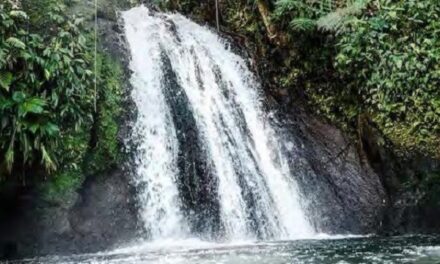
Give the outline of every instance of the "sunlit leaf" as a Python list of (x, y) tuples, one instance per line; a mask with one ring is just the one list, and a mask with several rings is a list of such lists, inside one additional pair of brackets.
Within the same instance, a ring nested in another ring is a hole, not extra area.
[(19, 49), (25, 49), (26, 47), (26, 45), (20, 40), (14, 37), (11, 37), (6, 40), (6, 43), (10, 44), (11, 46)]
[(12, 84), (13, 78), (13, 74), (9, 72), (0, 72), (0, 86), (7, 91), (9, 91), (10, 85)]

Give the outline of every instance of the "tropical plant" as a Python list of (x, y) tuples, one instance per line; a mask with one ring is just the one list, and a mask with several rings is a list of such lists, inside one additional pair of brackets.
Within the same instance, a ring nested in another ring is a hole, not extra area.
[(50, 6), (45, 8), (49, 11), (44, 15), (48, 26), (42, 35), (32, 31), (28, 14), (22, 10), (15, 9), (8, 3), (0, 4), (0, 136), (0, 159), (9, 172), (20, 164), (25, 167), (41, 163), (48, 172), (56, 170), (59, 161), (58, 157), (59, 141), (68, 129), (79, 130), (91, 121), (91, 110), (94, 94), (92, 88), (93, 74), (91, 70), (91, 56), (82, 29), (82, 19), (74, 17), (69, 18), (64, 15), (64, 5), (52, 1)]
[(278, 0), (275, 4), (276, 8), (273, 16), (279, 21), (287, 20), (285, 19), (288, 18), (291, 29), (299, 31), (309, 31), (317, 28), (329, 31), (337, 31), (341, 29), (365, 8), (370, 1), (368, 0), (316, 0), (312, 1), (308, 0)]
[(407, 147), (416, 148), (420, 146), (430, 149), (432, 153), (436, 154), (440, 148), (440, 22), (440, 6), (437, 0), (415, 1), (399, 1), (382, 0), (375, 1), (371, 9), (376, 11), (373, 17), (366, 12), (359, 21), (350, 25), (347, 31), (339, 36), (338, 53), (335, 64), (342, 77), (349, 81), (345, 89), (359, 98), (359, 104), (366, 111), (370, 113), (383, 129), (395, 142)]

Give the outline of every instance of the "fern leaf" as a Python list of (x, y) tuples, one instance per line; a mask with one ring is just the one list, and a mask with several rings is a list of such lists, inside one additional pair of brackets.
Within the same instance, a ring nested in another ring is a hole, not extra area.
[(301, 31), (307, 31), (312, 30), (314, 29), (316, 25), (316, 21), (312, 19), (306, 18), (297, 18), (293, 20), (292, 20), (290, 24), (290, 25), (294, 30)]
[(26, 45), (20, 40), (14, 37), (11, 37), (7, 39), (6, 42), (13, 47), (20, 49), (25, 49), (26, 47)]
[(342, 26), (344, 22), (345, 18), (345, 12), (341, 12), (343, 11), (341, 10), (333, 12), (332, 12), (322, 17), (317, 21), (317, 25), (319, 29), (326, 31), (338, 31)]
[(10, 12), (10, 16), (12, 17), (16, 17), (19, 18), (28, 19), (28, 14), (27, 16), (26, 12), (18, 10), (13, 10)]
[(344, 8), (340, 8), (318, 19), (317, 24), (318, 28), (327, 31), (332, 31), (337, 32), (342, 30), (346, 24), (355, 19), (355, 16), (361, 13), (363, 9), (365, 9), (368, 4), (371, 0), (355, 0), (354, 2), (350, 3)]

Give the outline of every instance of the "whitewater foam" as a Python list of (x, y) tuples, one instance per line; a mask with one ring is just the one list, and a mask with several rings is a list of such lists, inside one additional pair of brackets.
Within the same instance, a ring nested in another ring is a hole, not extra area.
[(140, 214), (151, 240), (172, 239), (184, 239), (194, 236), (201, 236), (214, 237), (223, 241), (290, 239), (309, 238), (315, 234), (302, 208), (299, 189), (290, 171), (287, 160), (280, 146), (280, 142), (262, 106), (259, 83), (248, 68), (245, 60), (230, 50), (230, 44), (209, 29), (201, 26), (178, 14), (154, 13), (143, 6), (124, 12), (125, 32), (132, 58), (130, 67), (133, 72), (131, 80), (133, 88), (132, 96), (139, 111), (133, 135), (138, 147), (135, 181), (139, 194), (141, 207)]

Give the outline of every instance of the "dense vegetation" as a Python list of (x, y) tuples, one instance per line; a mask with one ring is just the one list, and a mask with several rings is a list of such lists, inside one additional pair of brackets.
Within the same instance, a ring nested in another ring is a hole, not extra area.
[(395, 143), (409, 150), (426, 150), (435, 155), (440, 149), (440, 79), (439, 70), (440, 48), (440, 25), (439, 21), (440, 7), (436, 1), (375, 1), (369, 5), (358, 19), (347, 20), (337, 34), (336, 53), (334, 64), (336, 72), (346, 85), (321, 94), (318, 103), (328, 107), (328, 111), (342, 104), (340, 98), (346, 98), (345, 102), (349, 101), (351, 113), (346, 111), (344, 117), (348, 120), (362, 113), (367, 113)]
[(50, 6), (47, 15), (50, 24), (49, 31), (42, 35), (33, 33), (29, 27), (33, 22), (26, 12), (18, 9), (12, 9), (10, 5), (2, 6), (1, 15), (1, 38), (0, 83), (2, 87), (0, 108), (2, 119), (0, 151), (9, 173), (14, 165), (30, 166), (40, 160), (48, 172), (56, 170), (58, 161), (54, 158), (59, 156), (56, 152), (59, 148), (61, 136), (68, 129), (78, 130), (86, 123), (91, 122), (90, 110), (94, 96), (92, 90), (92, 72), (90, 68), (85, 36), (82, 36), (81, 19), (66, 20), (62, 14), (63, 10), (60, 5)]
[[(25, 183), (28, 178), (38, 182), (47, 179), (41, 187), (44, 195), (48, 200), (56, 200), (80, 186), (86, 174), (97, 173), (110, 167), (119, 159), (119, 148), (117, 138), (118, 128), (117, 121), (121, 113), (121, 70), (118, 64), (101, 52), (94, 54), (94, 36), (88, 31), (84, 18), (68, 14), (63, 1), (49, 0), (40, 1), (6, 1), (0, 5), (0, 181), (14, 181), (18, 179)], [(95, 76), (95, 62), (97, 71)]]
[[(359, 125), (359, 116), (364, 115), (376, 123), (381, 130), (398, 148), (401, 152), (426, 151), (433, 156), (440, 155), (440, 77), (439, 73), (440, 45), (440, 7), (437, 1), (392, 1), (388, 0), (372, 1), (333, 1), (335, 6), (340, 5), (337, 9), (323, 8), (297, 4), (306, 2), (291, 0), (280, 0), (275, 3), (276, 7), (276, 19), (282, 21), (287, 15), (289, 23), (287, 31), (291, 34), (297, 34), (301, 30), (332, 37), (331, 45), (323, 45), (327, 53), (321, 53), (327, 60), (327, 66), (332, 72), (331, 84), (322, 85), (310, 84), (307, 90), (310, 102), (319, 112), (332, 119), (354, 128)], [(327, 1), (316, 1), (322, 3)]]
[(440, 7), (437, 1), (380, 1), (368, 7), (376, 11), (374, 16), (363, 15), (360, 22), (351, 23), (345, 33), (340, 36), (336, 61), (336, 67), (344, 79), (349, 80), (346, 91), (358, 92), (361, 103), (357, 110), (370, 112), (374, 119), (394, 141), (413, 150), (419, 146), (439, 156), (440, 144)]

